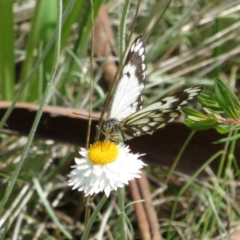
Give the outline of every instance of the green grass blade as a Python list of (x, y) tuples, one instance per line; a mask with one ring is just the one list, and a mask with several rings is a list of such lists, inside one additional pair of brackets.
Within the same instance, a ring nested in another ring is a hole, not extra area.
[[(62, 27), (62, 33), (61, 48), (65, 47), (68, 39), (71, 33), (72, 29), (72, 25), (77, 21), (81, 11), (83, 3), (83, 0), (79, 0), (75, 3), (74, 7), (68, 17), (64, 23)], [(69, 0), (67, 1), (65, 1), (64, 5), (68, 4)]]
[(14, 34), (13, 29), (14, 25), (13, 22), (12, 1), (6, 0), (1, 0), (0, 3), (0, 94), (2, 99), (9, 101), (13, 99), (14, 95), (15, 72), (14, 59)]
[[(123, 7), (123, 12), (121, 18), (119, 33), (119, 49), (120, 57), (122, 60), (122, 56), (125, 50), (125, 39), (126, 25), (126, 21), (129, 8), (130, 3), (131, 2), (127, 0), (126, 2), (125, 0), (125, 3)], [(122, 66), (121, 62), (120, 64), (120, 68)]]
[(52, 219), (53, 221), (60, 230), (68, 239), (72, 239), (72, 237), (71, 235), (66, 229), (60, 222), (54, 211), (51, 206), (48, 200), (47, 200), (43, 190), (38, 179), (37, 178), (33, 178), (33, 182), (36, 190), (39, 196), (49, 215)]
[[(44, 49), (50, 40), (54, 32), (56, 26), (57, 12), (57, 6), (58, 2), (59, 1), (55, 0), (51, 1), (37, 1), (36, 8), (35, 6), (34, 16), (32, 20), (32, 25), (31, 29), (27, 48), (26, 53), (26, 58), (24, 62), (23, 70), (20, 81), (23, 83), (29, 74), (33, 65), (36, 60), (34, 57), (36, 49), (38, 49), (42, 44)], [(33, 101), (41, 97), (46, 86), (48, 81), (48, 77), (53, 66), (54, 48), (50, 48), (48, 53), (43, 63), (43, 78), (38, 78), (38, 74), (33, 76), (33, 80), (24, 91), (24, 92), (21, 98), (22, 101)], [(39, 91), (39, 85), (39, 81), (44, 81), (40, 85), (44, 86), (43, 87), (42, 91)], [(46, 14), (49, 10), (51, 8), (51, 14)], [(39, 55), (39, 49), (36, 53)]]

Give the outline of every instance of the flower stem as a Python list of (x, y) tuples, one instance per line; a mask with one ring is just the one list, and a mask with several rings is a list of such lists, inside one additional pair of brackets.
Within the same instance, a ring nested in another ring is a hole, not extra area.
[(125, 188), (123, 187), (118, 189), (118, 195), (120, 211), (119, 216), (120, 214), (119, 219), (120, 228), (121, 236), (121, 240), (127, 240), (127, 237), (125, 229), (126, 222), (125, 221), (125, 211), (124, 202)]
[(92, 226), (95, 221), (97, 216), (105, 202), (106, 202), (107, 198), (105, 194), (104, 195), (94, 210), (86, 226), (85, 227), (84, 232), (82, 236), (81, 240), (86, 240), (90, 238), (88, 236)]

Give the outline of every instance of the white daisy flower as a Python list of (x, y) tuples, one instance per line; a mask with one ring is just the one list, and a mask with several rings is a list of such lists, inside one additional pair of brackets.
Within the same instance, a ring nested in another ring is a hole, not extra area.
[(85, 196), (90, 195), (96, 194), (103, 191), (105, 192), (106, 196), (109, 196), (111, 191), (123, 186), (135, 178), (140, 178), (141, 168), (146, 165), (141, 160), (137, 159), (144, 154), (134, 154), (130, 153), (129, 147), (122, 144), (116, 145), (115, 143), (107, 141), (101, 141), (93, 144), (88, 150), (81, 148), (80, 154), (83, 158), (76, 158), (75, 161), (77, 165), (73, 166), (74, 170), (70, 173), (69, 178), (70, 176), (69, 184), (74, 189), (78, 188), (79, 191), (84, 191)]

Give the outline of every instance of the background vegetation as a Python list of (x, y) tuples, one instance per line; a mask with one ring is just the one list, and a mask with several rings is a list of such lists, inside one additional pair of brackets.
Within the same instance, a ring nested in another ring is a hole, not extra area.
[[(7, 120), (17, 102), (37, 103), (39, 109), (28, 137), (1, 133), (0, 152), (0, 182), (1, 186), (0, 197), (0, 239), (16, 239), (20, 236), (24, 239), (79, 239), (84, 229), (84, 203), (82, 194), (67, 187), (67, 176), (80, 147), (51, 140), (34, 139), (34, 134), (45, 105), (68, 107), (89, 110), (90, 79), (93, 75), (93, 110), (100, 111), (108, 92), (101, 86), (106, 58), (94, 56), (92, 73), (89, 55), (93, 13), (95, 20), (103, 5), (107, 10), (110, 24), (116, 44), (111, 48), (121, 50), (125, 47), (119, 44), (125, 34), (127, 42), (133, 28), (134, 37), (143, 32), (146, 43), (147, 65), (147, 82), (144, 94), (144, 100), (146, 105), (158, 100), (163, 96), (182, 87), (203, 84), (206, 92), (212, 96), (214, 79), (218, 77), (228, 84), (233, 91), (238, 94), (240, 51), (240, 4), (239, 0), (225, 1), (192, 1), (186, 0), (164, 1), (140, 1), (139, 9), (135, 18), (138, 7), (138, 1), (130, 1), (126, 19), (123, 10), (129, 1), (94, 1), (91, 7), (91, 1), (75, 0), (64, 0), (62, 9), (58, 0), (28, 1), (17, 1), (1, 0), (0, 5), (0, 91), (1, 105), (5, 100), (11, 103), (0, 123), (1, 129), (7, 126)], [(238, 179), (239, 173), (236, 159), (233, 157), (236, 146), (235, 142), (229, 147), (228, 142), (222, 149), (230, 151), (215, 153), (228, 163), (221, 177), (206, 168), (211, 178), (202, 180), (177, 173), (173, 175), (168, 189), (159, 194), (159, 184), (151, 184), (152, 200), (158, 212), (160, 230), (164, 239), (230, 239), (239, 227), (240, 215), (238, 189), (239, 183)], [(104, 208), (104, 215), (99, 214), (100, 221), (91, 229), (91, 239), (121, 239), (116, 223), (118, 219), (115, 194)], [(128, 216), (134, 227), (134, 239), (144, 238), (138, 231), (137, 222), (133, 204), (128, 209)], [(149, 178), (158, 181), (164, 179), (167, 173), (159, 169), (152, 169), (150, 165), (147, 170)], [(99, 227), (112, 207), (115, 211), (107, 217), (108, 221), (103, 231)], [(182, 206), (175, 209), (174, 200)], [(112, 58), (115, 62), (119, 58), (113, 54)], [(186, 194), (187, 187), (191, 195)], [(130, 201), (127, 194), (126, 201)], [(99, 201), (97, 196), (94, 202)]]

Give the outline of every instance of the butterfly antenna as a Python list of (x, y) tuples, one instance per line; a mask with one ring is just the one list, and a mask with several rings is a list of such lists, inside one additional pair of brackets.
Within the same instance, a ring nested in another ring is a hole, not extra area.
[[(85, 114), (81, 114), (74, 112), (72, 113), (79, 116), (89, 117), (91, 115), (87, 114), (89, 115)], [(100, 118), (92, 116), (90, 117), (93, 119), (99, 120)]]

